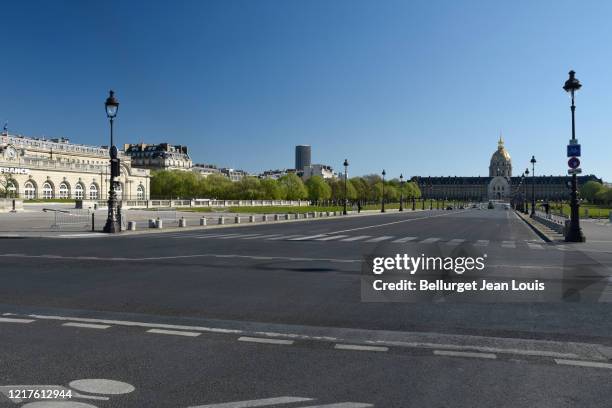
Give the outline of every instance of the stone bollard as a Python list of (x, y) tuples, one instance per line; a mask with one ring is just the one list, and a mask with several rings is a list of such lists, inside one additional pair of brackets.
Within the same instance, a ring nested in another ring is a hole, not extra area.
[(220, 216), (222, 217), (219, 217), (218, 222), (219, 225), (221, 225), (225, 224), (225, 220), (224, 217)]
[(182, 227), (186, 227), (187, 225), (187, 220), (183, 217), (182, 216), (179, 220), (179, 224), (178, 226), (182, 228)]
[(284, 217), (285, 220), (289, 220), (290, 218), (290, 214), (285, 214)]
[(327, 218), (328, 217), (330, 216), (330, 212), (328, 210), (326, 213)]
[(129, 221), (128, 224), (128, 231), (135, 231), (136, 229), (136, 222), (134, 221)]
[(207, 219), (204, 217), (203, 216), (200, 220), (200, 226), (206, 226), (207, 224)]
[(240, 218), (241, 217), (237, 216), (235, 218), (235, 224), (240, 224)]
[(280, 215), (276, 214), (274, 216), (274, 221), (278, 221), (279, 220), (279, 216)]
[(156, 223), (156, 228), (158, 229), (162, 229), (163, 227), (163, 220), (161, 218), (157, 218)]
[(268, 221), (268, 215), (264, 214), (262, 217), (262, 222), (264, 222)]
[(316, 218), (317, 217), (317, 213), (315, 212), (313, 212), (312, 215), (313, 218)]
[(149, 228), (156, 228), (156, 220), (154, 219), (149, 219)]
[(254, 223), (255, 221), (255, 217), (256, 216), (253, 215), (249, 216), (249, 221), (250, 223)]
[(294, 218), (297, 219), (299, 219), (300, 215), (299, 213), (296, 213)]
[(319, 212), (319, 217), (323, 217), (324, 215), (324, 213), (323, 212)]

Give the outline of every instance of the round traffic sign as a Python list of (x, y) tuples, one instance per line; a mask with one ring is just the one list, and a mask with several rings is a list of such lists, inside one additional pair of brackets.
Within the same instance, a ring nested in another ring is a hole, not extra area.
[(579, 167), (580, 165), (580, 160), (576, 157), (571, 157), (568, 161), (568, 166), (573, 169), (575, 169)]

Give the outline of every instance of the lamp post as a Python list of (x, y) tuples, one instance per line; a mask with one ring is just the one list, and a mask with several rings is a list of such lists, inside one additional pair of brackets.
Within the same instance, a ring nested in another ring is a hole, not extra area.
[(344, 166), (344, 198), (343, 215), (347, 215), (347, 204), (348, 200), (347, 191), (347, 176), (348, 168), (349, 164), (347, 159), (346, 158), (343, 164)]
[(524, 214), (528, 214), (527, 194), (527, 180), (529, 175), (529, 171), (528, 168), (527, 168), (524, 173), (525, 180), (524, 191), (524, 204), (525, 202)]
[(404, 183), (403, 174), (400, 174), (399, 181), (400, 179), (400, 197), (399, 210), (400, 212), (403, 211), (403, 193)]
[(530, 217), (531, 215), (532, 219), (535, 215), (535, 166), (536, 160), (534, 156), (532, 154), (532, 157), (530, 161), (532, 165), (532, 204)]
[(110, 187), (108, 201), (108, 215), (106, 223), (103, 230), (106, 233), (116, 233), (121, 231), (121, 224), (120, 219), (121, 215), (117, 200), (116, 189), (117, 178), (120, 172), (118, 153), (117, 149), (114, 143), (113, 127), (114, 119), (117, 115), (119, 104), (118, 100), (114, 97), (114, 91), (111, 90), (105, 104), (106, 113), (110, 123), (110, 146), (109, 150), (111, 174), (110, 175)]
[[(577, 194), (577, 175), (575, 171), (572, 175), (571, 184), (571, 213), (569, 230), (565, 238), (565, 242), (585, 242), (585, 238), (580, 227), (579, 212), (579, 206)], [(577, 145), (577, 140), (575, 136), (575, 112), (574, 95), (582, 86), (577, 78), (575, 78), (575, 71), (571, 70), (569, 73), (569, 78), (564, 84), (563, 89), (571, 95), (571, 103), (572, 137), (570, 141), (570, 145)]]
[(385, 177), (386, 173), (384, 169), (382, 171), (382, 193), (381, 208), (381, 212), (385, 213), (385, 195), (384, 191), (385, 181)]

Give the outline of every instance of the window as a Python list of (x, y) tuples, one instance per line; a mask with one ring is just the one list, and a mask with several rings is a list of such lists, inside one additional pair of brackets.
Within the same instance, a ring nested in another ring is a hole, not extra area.
[(46, 199), (52, 199), (53, 197), (53, 189), (50, 183), (49, 182), (45, 182), (43, 185), (43, 198)]
[(27, 181), (24, 186), (24, 195), (26, 199), (32, 199), (36, 198), (36, 189), (32, 182), (28, 181)]
[(89, 199), (92, 200), (97, 200), (98, 198), (98, 188), (96, 184), (91, 184), (89, 188)]
[(75, 187), (75, 197), (76, 199), (81, 200), (84, 198), (84, 189), (82, 184), (78, 183)]
[(59, 187), (59, 198), (63, 198), (64, 199), (69, 198), (69, 189), (66, 183), (62, 182)]
[(139, 185), (137, 189), (137, 199), (140, 200), (144, 200), (145, 198), (145, 192), (144, 187), (143, 185)]

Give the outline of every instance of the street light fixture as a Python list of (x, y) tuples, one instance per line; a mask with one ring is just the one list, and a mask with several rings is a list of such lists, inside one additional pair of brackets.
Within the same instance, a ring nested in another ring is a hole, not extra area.
[(345, 159), (344, 163), (343, 163), (345, 171), (344, 172), (344, 198), (343, 215), (347, 215), (347, 204), (348, 200), (347, 189), (347, 176), (348, 168), (349, 164), (347, 159)]
[(111, 173), (110, 180), (110, 187), (108, 201), (108, 214), (106, 223), (103, 230), (106, 233), (116, 233), (121, 231), (121, 213), (118, 205), (116, 191), (116, 184), (119, 182), (115, 179), (120, 176), (120, 161), (119, 161), (117, 148), (114, 143), (113, 124), (119, 108), (119, 103), (114, 95), (114, 91), (111, 90), (108, 97), (105, 102), (105, 110), (110, 122), (110, 145), (109, 149)]
[(400, 212), (403, 211), (403, 195), (404, 181), (403, 174), (400, 174), (399, 181), (400, 179), (400, 197), (399, 210)]
[[(571, 184), (571, 213), (569, 230), (565, 238), (565, 242), (585, 242), (585, 238), (580, 226), (579, 213), (579, 206), (577, 194), (577, 175), (575, 171), (572, 175)], [(571, 95), (571, 107), (572, 129), (572, 137), (570, 141), (570, 145), (576, 145), (577, 141), (575, 135), (575, 107), (574, 100), (575, 92), (579, 90), (582, 86), (577, 78), (575, 78), (575, 71), (571, 70), (569, 73), (569, 78), (564, 84), (563, 89)]]
[(385, 195), (384, 191), (385, 181), (385, 177), (386, 173), (384, 169), (382, 171), (382, 193), (381, 208), (381, 212), (385, 213)]
[(524, 191), (524, 201), (525, 203), (524, 214), (528, 214), (529, 213), (527, 197), (527, 182), (529, 174), (529, 169), (527, 168), (524, 173), (525, 180)]
[(536, 161), (535, 156), (532, 155), (532, 159), (530, 161), (532, 165), (532, 200), (531, 215), (532, 219), (535, 215), (535, 165)]

